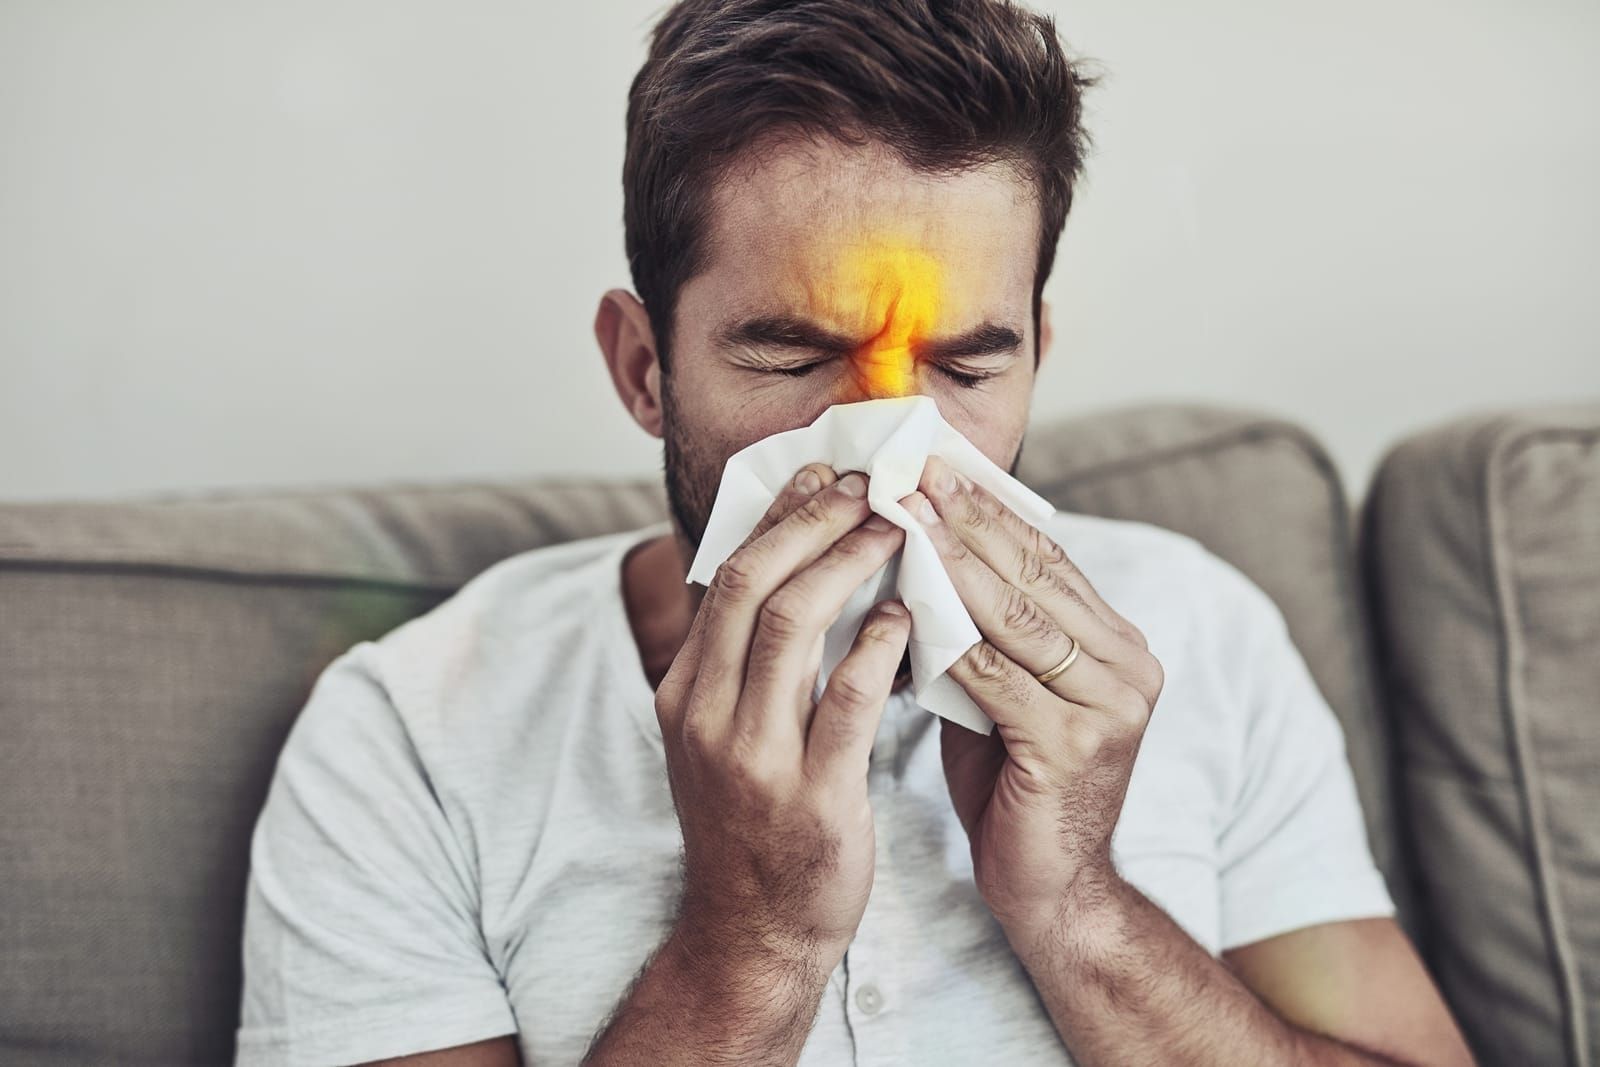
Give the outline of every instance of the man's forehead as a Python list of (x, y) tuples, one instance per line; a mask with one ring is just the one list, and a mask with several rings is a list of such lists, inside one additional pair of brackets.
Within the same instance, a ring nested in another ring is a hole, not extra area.
[(1028, 207), (1035, 188), (1016, 168), (1004, 163), (981, 164), (961, 171), (934, 173), (911, 167), (895, 151), (876, 141), (852, 146), (833, 140), (768, 139), (752, 146), (718, 172), (714, 195), (718, 213), (732, 220), (744, 216), (746, 220), (772, 217), (813, 219), (826, 216), (841, 221), (885, 207), (904, 210), (926, 210), (961, 202), (1002, 214)]
[(1037, 251), (1037, 208), (1030, 188), (1011, 167), (997, 164), (949, 175), (932, 175), (909, 168), (885, 150), (805, 145), (771, 149), (727, 172), (713, 194), (706, 280), (716, 285), (718, 302), (728, 311), (781, 311), (833, 320), (846, 327), (852, 318), (871, 315), (863, 285), (895, 287), (909, 277), (928, 279), (929, 269), (862, 271), (861, 264), (929, 264), (946, 291), (945, 312), (952, 320), (1000, 312), (1008, 305), (1030, 299)]

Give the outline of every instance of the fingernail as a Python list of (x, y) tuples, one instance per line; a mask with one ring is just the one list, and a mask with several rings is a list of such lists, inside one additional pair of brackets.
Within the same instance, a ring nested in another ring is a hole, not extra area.
[(805, 468), (795, 478), (793, 484), (795, 489), (802, 494), (809, 495), (816, 493), (821, 487), (821, 479), (815, 471)]
[(868, 528), (879, 531), (888, 530), (894, 528), (893, 524), (881, 515), (874, 514), (863, 524)]
[(957, 476), (952, 468), (948, 464), (940, 463), (934, 485), (943, 493), (948, 494), (955, 492), (958, 486)]
[(878, 609), (884, 614), (899, 616), (903, 616), (909, 613), (900, 602), (892, 600), (878, 602)]
[(922, 521), (930, 524), (939, 522), (939, 516), (926, 496), (918, 492), (907, 497), (905, 505), (912, 514)]
[(840, 490), (851, 497), (860, 498), (866, 496), (867, 481), (864, 475), (857, 472), (853, 472), (842, 479), (837, 483)]

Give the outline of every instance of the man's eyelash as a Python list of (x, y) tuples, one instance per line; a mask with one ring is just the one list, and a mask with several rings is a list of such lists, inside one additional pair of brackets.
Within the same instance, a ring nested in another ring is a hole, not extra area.
[(940, 371), (966, 388), (971, 388), (997, 376), (994, 372), (975, 374), (960, 372), (941, 367)]
[[(965, 388), (972, 388), (996, 376), (995, 372), (976, 374), (962, 372), (939, 366), (938, 370)], [(774, 372), (793, 377), (802, 377), (820, 365), (824, 361), (818, 361), (793, 367), (777, 367), (771, 368)]]

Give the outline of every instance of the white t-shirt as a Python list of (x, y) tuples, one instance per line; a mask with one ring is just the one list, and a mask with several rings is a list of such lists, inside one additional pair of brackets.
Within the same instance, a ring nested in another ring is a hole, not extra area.
[[(238, 1064), (332, 1065), (414, 1053), (516, 1032), (525, 1062), (540, 1067), (577, 1064), (670, 924), (679, 893), (681, 836), (665, 773), (661, 733), (621, 597), (621, 561), (629, 546), (668, 531), (667, 524), (530, 551), (495, 564), (434, 610), (347, 652), (326, 668), (289, 737), (252, 839)], [(1112, 847), (1117, 869), (1211, 953), (1321, 922), (1393, 914), (1391, 899), (1371, 857), (1339, 725), (1311, 678), (1275, 604), (1243, 574), (1190, 538), (1149, 524), (1060, 512), (1050, 530), (1107, 601), (1144, 631), (1167, 679), (1138, 756)], [(874, 887), (857, 934), (824, 993), (799, 1064), (1071, 1064), (1043, 1005), (974, 886), (968, 843), (950, 802), (939, 753), (939, 720), (900, 692), (887, 705), (868, 769), (878, 849)]]

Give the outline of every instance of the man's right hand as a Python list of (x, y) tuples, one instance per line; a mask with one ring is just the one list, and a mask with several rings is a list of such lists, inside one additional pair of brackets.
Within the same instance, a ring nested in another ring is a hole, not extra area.
[(900, 549), (905, 532), (869, 511), (863, 474), (838, 478), (824, 465), (811, 465), (797, 474), (744, 544), (723, 563), (709, 585), (685, 642), (655, 694), (670, 784), (683, 833), (685, 880), (674, 936), (693, 959), (718, 966), (791, 967), (825, 978), (845, 952), (864, 911), (874, 875), (875, 839), (866, 786), (870, 749), (909, 635), (910, 616), (898, 601), (885, 601), (869, 613), (851, 649), (830, 676), (820, 701), (811, 700), (826, 632), (853, 592)]

